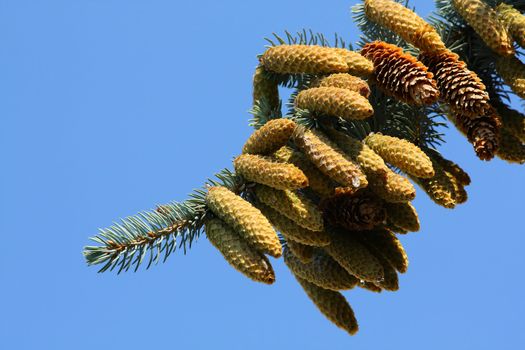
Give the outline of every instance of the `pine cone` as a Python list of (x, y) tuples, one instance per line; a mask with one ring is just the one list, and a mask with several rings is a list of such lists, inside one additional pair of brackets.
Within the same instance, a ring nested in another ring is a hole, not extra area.
[(374, 112), (372, 107), (368, 100), (358, 93), (347, 89), (334, 87), (316, 87), (303, 90), (296, 96), (295, 101), (296, 108), (305, 109), (314, 112), (332, 116), (337, 116), (347, 120), (361, 120), (370, 117)]
[(251, 245), (262, 253), (266, 253), (274, 257), (280, 257), (282, 248), (277, 235), (270, 223), (262, 213), (248, 202), (231, 191), (224, 187), (209, 187), (206, 202), (209, 209), (219, 218), (229, 225), (243, 238)]
[(315, 251), (311, 262), (305, 264), (287, 249), (284, 249), (284, 261), (293, 274), (298, 276), (322, 288), (336, 291), (341, 290), (348, 290), (353, 288), (358, 282), (357, 278), (351, 275), (334, 260), (324, 252)]
[(255, 185), (255, 193), (260, 202), (267, 205), (295, 222), (295, 223), (304, 228), (314, 231), (323, 231), (324, 226), (321, 212), (318, 210), (316, 205), (310, 200), (304, 196), (289, 190), (282, 191), (261, 185)]
[(399, 281), (398, 274), (396, 270), (389, 261), (384, 258), (380, 253), (375, 256), (382, 265), (384, 272), (384, 279), (376, 284), (386, 290), (391, 291), (395, 291), (399, 290)]
[(485, 90), (485, 86), (474, 72), (467, 69), (466, 63), (460, 60), (458, 55), (449, 51), (438, 54), (426, 52), (421, 53), (418, 58), (423, 62), (434, 75), (443, 100), (449, 104), (453, 111), (474, 117), (484, 114), (489, 107), (489, 95)]
[(378, 133), (368, 135), (364, 140), (365, 145), (366, 144), (387, 162), (397, 167), (408, 174), (424, 178), (430, 178), (435, 175), (431, 160), (429, 158), (419, 147), (406, 140)]
[(364, 3), (366, 16), (371, 20), (401, 36), (404, 40), (424, 51), (439, 52), (447, 50), (439, 35), (433, 27), (411, 10), (400, 4), (391, 0), (365, 0)]
[(373, 63), (361, 55), (357, 52), (353, 51), (343, 48), (333, 48), (332, 50), (341, 56), (347, 65), (347, 69), (346, 73), (362, 77), (366, 77), (370, 76), (373, 72)]
[(496, 12), (482, 0), (452, 0), (452, 4), (461, 16), (476, 32), (487, 45), (490, 48), (499, 55), (506, 56), (514, 55), (514, 51), (511, 39), (503, 23), (499, 22)]
[(273, 157), (279, 161), (293, 164), (303, 171), (303, 173), (307, 176), (310, 188), (320, 196), (323, 197), (333, 194), (334, 190), (334, 184), (332, 180), (325, 175), (318, 169), (315, 166), (305, 155), (286, 146), (285, 146), (274, 153)]
[(253, 105), (261, 101), (265, 101), (268, 103), (272, 110), (278, 110), (280, 101), (279, 96), (278, 88), (278, 84), (272, 80), (268, 79), (267, 74), (263, 66), (258, 66), (255, 71), (253, 78)]
[(299, 73), (312, 74), (320, 74), (343, 73), (348, 71), (348, 66), (344, 59), (335, 49), (314, 45), (279, 45), (267, 49), (260, 59), (261, 64), (268, 70), (276, 73), (287, 74), (295, 74)]
[(269, 206), (259, 202), (256, 205), (276, 229), (285, 237), (287, 241), (291, 240), (295, 242), (310, 246), (315, 246), (319, 247), (328, 245), (330, 242), (330, 237), (325, 231), (312, 231), (300, 226), (292, 220), (282, 214)]
[(366, 81), (362, 80), (362, 79), (346, 73), (338, 73), (322, 77), (320, 77), (312, 81), (309, 88), (318, 87), (333, 87), (345, 89), (355, 92), (359, 93), (362, 97), (368, 98), (370, 94), (370, 89)]
[(293, 135), (293, 140), (298, 147), (320, 171), (335, 181), (344, 186), (358, 188), (366, 187), (368, 183), (364, 174), (358, 165), (340, 149), (326, 136), (317, 130), (307, 130), (301, 127), (297, 127)]
[(515, 57), (499, 57), (496, 62), (496, 70), (500, 75), (504, 81), (511, 89), (515, 94), (522, 98), (525, 98), (525, 66), (520, 60)]
[(279, 118), (281, 119), (274, 119), (270, 120), (259, 129), (252, 133), (252, 134), (248, 139), (243, 147), (243, 153), (268, 155), (274, 152), (286, 144), (290, 138), (296, 126), (295, 122), (289, 119)]
[(497, 111), (501, 118), (503, 123), (503, 126), (516, 137), (518, 138), (523, 142), (525, 142), (525, 115), (502, 104), (498, 104), (497, 107)]
[(377, 228), (371, 231), (361, 232), (360, 236), (366, 246), (374, 253), (378, 253), (382, 255), (395, 269), (401, 273), (405, 273), (408, 268), (408, 257), (399, 239), (391, 232), (385, 229)]
[(498, 151), (497, 150), (497, 155), (499, 158), (511, 163), (525, 164), (525, 144), (521, 142), (522, 141), (511, 133), (507, 128), (502, 128), (500, 136), (500, 147)]
[(454, 162), (443, 157), (440, 153), (435, 150), (431, 149), (425, 149), (425, 153), (430, 157), (432, 161), (437, 163), (447, 172), (454, 176), (461, 185), (466, 186), (470, 184), (471, 180), (469, 174), (464, 170), (460, 166)]
[(348, 194), (336, 195), (326, 198), (321, 202), (320, 207), (323, 212), (324, 219), (331, 225), (349, 230), (369, 230), (378, 224), (384, 221), (386, 217), (385, 209), (382, 202), (365, 191), (359, 191), (354, 194)]
[(362, 280), (375, 283), (383, 280), (384, 276), (383, 266), (367, 248), (349, 233), (338, 233), (331, 236), (332, 243), (323, 249), (350, 274)]
[(522, 47), (525, 47), (525, 16), (512, 6), (504, 3), (500, 3), (496, 8), (497, 15), (499, 20), (505, 25), (513, 39)]
[(382, 288), (371, 282), (361, 281), (357, 286), (363, 289), (373, 292), (377, 293), (381, 293), (382, 289)]
[(288, 240), (287, 243), (287, 247), (293, 255), (303, 263), (306, 264), (313, 262), (314, 247), (306, 245), (296, 242), (292, 240)]
[(371, 60), (374, 64), (374, 73), (373, 77), (378, 86), (387, 93), (406, 103), (420, 105), (427, 105), (436, 102), (439, 96), (436, 83), (433, 79), (433, 74), (420, 62), (414, 57), (409, 54), (404, 53), (402, 49), (394, 45), (383, 42), (377, 41), (365, 45), (361, 50), (361, 54)]
[(252, 247), (243, 239), (230, 227), (220, 220), (215, 218), (207, 221), (205, 225), (206, 234), (211, 244), (217, 248), (229, 264), (249, 278), (255, 281), (271, 284), (275, 281), (275, 275), (272, 267), (268, 259), (262, 254)]
[(389, 169), (386, 178), (371, 176), (369, 179), (369, 187), (374, 193), (387, 202), (394, 203), (399, 203), (411, 201), (415, 198), (416, 192), (414, 187), (407, 178), (394, 172)]
[(358, 325), (353, 310), (344, 297), (340, 292), (333, 291), (322, 288), (299, 277), (295, 276), (305, 292), (323, 315), (337, 326), (346, 331), (351, 335), (355, 334), (358, 330)]
[(303, 188), (308, 186), (308, 179), (304, 173), (293, 164), (281, 163), (273, 161), (269, 158), (256, 155), (244, 154), (237, 157), (234, 161), (234, 167), (236, 172), (248, 181), (263, 184), (278, 189), (296, 189)]
[(420, 224), (417, 212), (413, 205), (409, 202), (405, 203), (386, 203), (386, 210), (388, 221), (392, 223), (396, 227), (412, 232), (416, 232), (420, 230)]
[(479, 117), (473, 118), (460, 114), (456, 113), (449, 115), (449, 119), (452, 121), (459, 131), (466, 135), (468, 140), (473, 146), (477, 156), (482, 160), (489, 160), (493, 158), (498, 148), (499, 131), (501, 123), (497, 114), (491, 109), (484, 115)]

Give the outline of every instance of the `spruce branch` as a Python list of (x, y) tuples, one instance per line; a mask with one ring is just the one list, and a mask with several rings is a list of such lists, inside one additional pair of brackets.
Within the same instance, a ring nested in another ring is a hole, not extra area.
[(228, 169), (224, 169), (215, 175), (215, 179), (208, 179), (204, 187), (196, 190), (189, 195), (189, 199), (183, 202), (173, 202), (159, 206), (154, 210), (142, 212), (136, 215), (125, 218), (109, 227), (100, 230), (99, 234), (90, 239), (99, 245), (85, 247), (83, 252), (88, 265), (95, 265), (104, 264), (98, 272), (112, 271), (118, 267), (117, 273), (129, 270), (133, 265), (136, 272), (143, 262), (148, 261), (146, 269), (162, 260), (164, 262), (177, 249), (183, 249), (184, 253), (202, 233), (204, 224), (209, 215), (205, 202), (205, 198), (208, 186), (224, 186), (236, 193), (240, 193), (244, 187), (242, 179)]

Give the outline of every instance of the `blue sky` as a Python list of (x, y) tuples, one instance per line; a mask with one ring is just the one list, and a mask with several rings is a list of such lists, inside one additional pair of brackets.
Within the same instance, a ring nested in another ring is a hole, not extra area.
[[(229, 164), (251, 132), (247, 124), (252, 73), (265, 44), (262, 38), (274, 32), (293, 31), (309, 28), (331, 35), (336, 32), (354, 42), (358, 35), (348, 10), (355, 1), (275, 1), (208, 1), (68, 0), (58, 1), (0, 0), (0, 65), (2, 73), (0, 79), (0, 146), (3, 169), (0, 173), (0, 215), (2, 223), (0, 348), (7, 349), (116, 349), (169, 348), (192, 349), (386, 349), (471, 349), (518, 348), (525, 343), (523, 279), (525, 232), (523, 226), (524, 168), (497, 160), (486, 163), (477, 160), (469, 144), (454, 130), (450, 130), (442, 153), (463, 165), (472, 176), (468, 203), (452, 211), (435, 206), (420, 190), (415, 202), (422, 221), (422, 231), (401, 238), (412, 262), (408, 272), (402, 276), (400, 292), (375, 294), (356, 289), (346, 294), (360, 321), (361, 332), (351, 338), (323, 318), (279, 260), (274, 262), (278, 281), (272, 287), (253, 283), (231, 269), (204, 238), (187, 255), (177, 254), (152, 270), (117, 275), (86, 267), (81, 252), (91, 236), (117, 219), (171, 200), (182, 200), (207, 177)], [(431, 9), (428, 1), (414, 1), (424, 15)]]

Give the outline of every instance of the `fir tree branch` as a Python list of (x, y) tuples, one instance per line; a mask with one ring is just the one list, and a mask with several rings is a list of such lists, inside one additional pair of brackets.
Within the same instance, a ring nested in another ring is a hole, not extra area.
[(204, 187), (193, 192), (188, 200), (180, 203), (174, 202), (160, 206), (153, 210), (140, 213), (134, 216), (127, 217), (120, 222), (100, 231), (98, 235), (90, 239), (99, 245), (84, 247), (84, 254), (87, 264), (92, 265), (104, 264), (99, 272), (117, 269), (117, 273), (129, 270), (133, 265), (136, 272), (143, 262), (148, 261), (147, 270), (153, 263), (157, 264), (162, 259), (163, 263), (178, 248), (185, 252), (200, 235), (208, 215), (205, 199), (208, 186), (224, 186), (239, 194), (244, 188), (243, 180), (229, 169), (225, 169), (215, 175), (216, 179), (209, 179)]

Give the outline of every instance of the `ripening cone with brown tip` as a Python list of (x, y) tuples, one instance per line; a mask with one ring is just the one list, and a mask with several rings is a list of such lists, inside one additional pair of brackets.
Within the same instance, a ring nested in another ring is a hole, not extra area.
[(303, 172), (308, 178), (309, 187), (321, 197), (328, 196), (334, 193), (334, 182), (320, 171), (305, 155), (298, 151), (294, 150), (288, 146), (284, 146), (273, 154), (273, 158), (279, 161), (293, 164), (303, 171)]
[(326, 222), (333, 226), (340, 227), (349, 230), (368, 230), (384, 221), (386, 217), (386, 213), (382, 201), (378, 199), (367, 191), (361, 190), (354, 194), (346, 194), (336, 195), (323, 199), (320, 204), (321, 209)]
[(277, 82), (273, 81), (267, 77), (267, 73), (264, 68), (264, 67), (260, 65), (256, 69), (253, 78), (253, 93), (252, 91), (253, 100), (252, 104), (254, 105), (258, 102), (260, 103), (264, 101), (269, 104), (270, 108), (273, 110), (278, 110), (280, 102)]
[(330, 244), (330, 237), (325, 231), (312, 231), (300, 226), (292, 220), (282, 214), (269, 206), (260, 202), (256, 203), (256, 205), (267, 218), (274, 227), (285, 237), (287, 241), (291, 240), (305, 245), (321, 247)]
[(340, 292), (330, 290), (322, 288), (295, 275), (296, 278), (299, 283), (308, 296), (324, 316), (340, 328), (346, 331), (351, 335), (354, 335), (358, 330), (358, 324), (353, 311), (351, 307), (344, 297)]
[(500, 3), (496, 8), (496, 12), (500, 21), (505, 25), (513, 39), (522, 47), (525, 47), (525, 15), (521, 14), (518, 10), (511, 5), (503, 3)]
[(441, 94), (441, 99), (449, 104), (453, 111), (474, 117), (484, 114), (489, 107), (489, 97), (485, 86), (475, 72), (471, 71), (467, 68), (466, 63), (460, 60), (458, 55), (448, 50), (439, 54), (428, 52), (422, 52), (418, 57), (428, 68), (434, 75), (439, 90)]
[(322, 215), (315, 204), (309, 199), (303, 195), (289, 190), (279, 190), (262, 185), (255, 185), (255, 194), (259, 201), (277, 211), (292, 220), (301, 227), (314, 231), (323, 231), (324, 225)]
[(356, 92), (367, 99), (370, 95), (370, 89), (368, 83), (362, 79), (353, 75), (345, 73), (338, 73), (326, 76), (320, 77), (314, 80), (310, 85), (311, 88), (316, 87), (334, 87), (341, 88)]
[(297, 127), (292, 137), (296, 145), (320, 171), (343, 186), (357, 188), (355, 189), (366, 187), (368, 184), (366, 177), (358, 165), (333, 142), (328, 137), (318, 130), (309, 130), (302, 127)]
[(522, 98), (525, 98), (525, 66), (520, 60), (515, 57), (499, 57), (496, 62), (496, 71), (500, 74), (504, 81), (511, 89), (515, 94)]
[(294, 74), (298, 73), (311, 74), (343, 73), (348, 71), (348, 66), (343, 57), (332, 48), (313, 45), (280, 45), (268, 48), (260, 58), (260, 62), (264, 66), (266, 70), (283, 74)]
[(469, 117), (458, 113), (453, 113), (448, 115), (450, 121), (452, 121), (456, 128), (466, 136), (468, 140), (473, 146), (477, 156), (482, 160), (491, 160), (497, 151), (499, 146), (499, 137), (501, 122), (498, 115), (491, 109), (484, 115), (474, 118)]
[(287, 243), (287, 247), (295, 257), (305, 264), (310, 263), (313, 261), (314, 251), (315, 248), (311, 246), (306, 245), (296, 242), (292, 240), (288, 240)]
[(366, 144), (387, 162), (397, 167), (408, 174), (423, 178), (430, 178), (434, 176), (434, 171), (431, 160), (429, 158), (418, 146), (406, 140), (378, 133), (368, 135), (364, 140), (365, 145)]
[(334, 87), (316, 87), (303, 90), (296, 96), (295, 101), (296, 108), (307, 109), (312, 112), (333, 116), (337, 116), (347, 120), (362, 120), (371, 116), (374, 112), (372, 107), (369, 101), (358, 93), (344, 88)]
[(410, 54), (406, 53), (399, 47), (383, 42), (377, 41), (368, 43), (361, 49), (361, 54), (371, 60), (374, 64), (374, 80), (381, 89), (387, 93), (406, 103), (420, 105), (428, 105), (437, 101), (439, 97), (439, 93), (436, 83), (433, 79), (433, 74), (428, 71), (427, 67)]
[(217, 186), (209, 188), (206, 198), (206, 203), (209, 209), (219, 218), (229, 225), (244, 239), (252, 246), (261, 252), (268, 254), (274, 257), (280, 257), (282, 253), (282, 248), (277, 234), (268, 220), (260, 211), (251, 204), (225, 187)]
[(401, 36), (404, 40), (412, 44), (421, 50), (427, 51), (438, 52), (446, 50), (445, 44), (442, 42), (441, 38), (435, 29), (423, 19), (414, 12), (401, 4), (391, 0), (364, 0), (365, 15), (371, 20)]
[(333, 48), (334, 52), (340, 55), (347, 64), (347, 73), (361, 77), (369, 77), (373, 72), (373, 63), (369, 60), (364, 57), (357, 52), (343, 48)]
[(243, 153), (268, 155), (274, 152), (286, 144), (290, 138), (296, 126), (295, 122), (289, 119), (280, 118), (270, 120), (259, 129), (252, 133), (246, 142), (243, 147)]
[(348, 272), (352, 275), (364, 281), (375, 282), (381, 281), (384, 277), (384, 273), (382, 265), (368, 249), (354, 237), (352, 237), (352, 233), (348, 232), (339, 232), (332, 234), (332, 243), (324, 248), (323, 249)]
[(521, 140), (512, 134), (507, 128), (502, 128), (500, 136), (500, 147), (496, 155), (501, 159), (510, 163), (525, 164), (525, 144), (521, 142)]
[(366, 246), (370, 248), (373, 253), (380, 253), (386, 259), (387, 259), (394, 268), (401, 273), (405, 273), (408, 268), (408, 257), (399, 239), (391, 232), (382, 228), (376, 228), (370, 231), (365, 231), (361, 232), (361, 236)]
[(231, 227), (219, 219), (214, 218), (207, 221), (205, 225), (205, 229), (206, 235), (211, 244), (218, 249), (228, 263), (237, 270), (249, 278), (255, 281), (271, 284), (275, 281), (275, 275), (272, 267), (268, 259), (261, 253), (251, 246)]
[(420, 223), (419, 218), (417, 212), (415, 208), (411, 203), (407, 202), (408, 203), (386, 203), (386, 210), (388, 221), (395, 225), (395, 226), (411, 232), (416, 232), (420, 230)]
[(497, 14), (491, 7), (481, 0), (451, 0), (452, 4), (460, 15), (476, 32), (486, 44), (490, 48), (499, 55), (504, 56), (509, 56), (514, 55), (514, 49), (512, 44), (512, 40), (504, 24), (499, 21)]
[(263, 184), (278, 189), (296, 189), (303, 188), (308, 186), (308, 180), (305, 174), (293, 164), (281, 163), (274, 161), (269, 158), (256, 155), (244, 154), (237, 157), (233, 162), (236, 172), (248, 181)]
[(515, 110), (510, 108), (505, 105), (497, 105), (497, 111), (501, 118), (504, 127), (516, 137), (520, 139), (523, 142), (525, 142), (525, 115)]
[(303, 263), (300, 259), (293, 255), (289, 250), (285, 248), (283, 253), (284, 261), (290, 270), (296, 275), (320, 287), (327, 289), (336, 291), (341, 290), (348, 290), (353, 288), (358, 283), (358, 279), (350, 274), (334, 260), (324, 252), (317, 250), (314, 252), (312, 260), (310, 263)]

